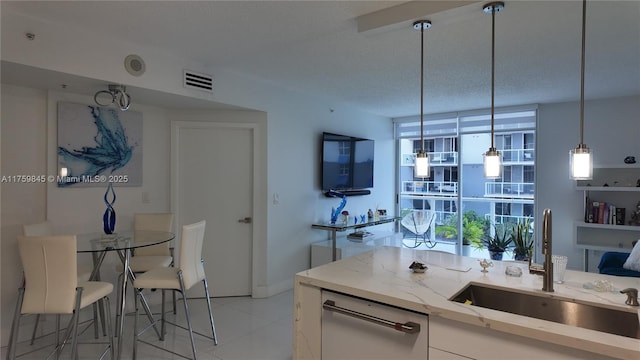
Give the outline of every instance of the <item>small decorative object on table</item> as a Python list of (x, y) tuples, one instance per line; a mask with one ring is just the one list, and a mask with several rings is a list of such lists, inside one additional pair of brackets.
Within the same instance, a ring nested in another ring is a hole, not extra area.
[(480, 265), (482, 268), (481, 272), (486, 273), (488, 272), (487, 268), (493, 266), (493, 262), (486, 260), (488, 259), (484, 259), (482, 260), (478, 260)]
[[(115, 230), (116, 216), (115, 209), (112, 207), (116, 200), (116, 196), (115, 192), (113, 188), (113, 183), (110, 181), (104, 195), (104, 201), (106, 205), (106, 209), (103, 215), (103, 229), (105, 234), (113, 234)], [(109, 196), (111, 196), (111, 200), (109, 200)]]
[(520, 267), (516, 266), (507, 266), (505, 270), (505, 274), (508, 276), (517, 277), (521, 277), (522, 275), (522, 270)]
[(344, 224), (346, 225), (348, 224), (349, 212), (345, 210), (344, 209), (341, 213), (342, 215)]
[(424, 273), (428, 268), (425, 264), (418, 262), (414, 261), (409, 267), (414, 273)]
[(339, 208), (332, 208), (331, 214), (331, 218), (330, 223), (335, 225), (339, 215), (341, 214), (342, 210), (346, 205), (347, 200), (346, 195), (336, 191), (330, 190), (328, 193), (329, 196), (336, 197), (341, 197), (342, 199), (338, 207)]

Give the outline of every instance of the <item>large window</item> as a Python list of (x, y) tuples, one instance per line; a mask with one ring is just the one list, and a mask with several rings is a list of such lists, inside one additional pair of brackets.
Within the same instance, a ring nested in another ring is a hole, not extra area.
[(395, 130), (398, 147), (399, 200), (398, 213), (402, 216), (416, 209), (430, 209), (436, 212), (435, 229), (437, 248), (473, 256), (487, 256), (484, 252), (465, 253), (465, 245), (478, 239), (484, 233), (491, 232), (492, 224), (516, 223), (534, 215), (535, 170), (535, 136), (537, 112), (535, 107), (498, 110), (495, 115), (495, 146), (503, 155), (503, 178), (489, 181), (483, 177), (482, 155), (491, 145), (490, 115), (489, 110), (424, 117), (424, 147), (430, 159), (431, 173), (429, 178), (414, 178), (413, 164), (411, 160), (420, 147), (420, 121), (418, 117), (395, 119)]

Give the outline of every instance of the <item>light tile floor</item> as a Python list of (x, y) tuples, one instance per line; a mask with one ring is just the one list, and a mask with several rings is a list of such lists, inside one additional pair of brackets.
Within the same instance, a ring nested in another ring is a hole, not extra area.
[[(233, 359), (254, 360), (283, 360), (292, 359), (293, 290), (288, 291), (265, 299), (253, 299), (249, 297), (212, 298), (212, 304), (215, 324), (219, 342), (217, 346), (213, 346), (213, 341), (195, 335), (198, 359), (227, 360)], [(142, 336), (145, 340), (165, 346), (171, 350), (191, 357), (191, 346), (187, 331), (167, 325), (167, 335), (164, 342), (159, 342), (154, 332), (150, 330)], [(207, 307), (205, 299), (193, 299), (188, 302), (191, 311), (194, 329), (205, 334), (210, 332)], [(158, 350), (145, 344), (138, 344), (138, 359), (180, 359), (180, 357)], [(127, 316), (122, 359), (131, 359), (133, 344), (133, 316)], [(97, 359), (104, 345), (87, 345), (79, 345), (80, 359)], [(49, 352), (50, 347), (19, 358), (29, 360), (44, 359)], [(178, 301), (178, 313), (175, 317), (177, 322), (186, 325), (182, 302)], [(31, 348), (25, 340), (29, 335), (22, 337), (18, 349), (22, 352)], [(93, 330), (90, 329), (81, 335), (82, 341), (93, 341)], [(151, 298), (152, 308), (154, 312), (160, 309), (155, 299)], [(34, 346), (44, 343), (52, 343), (48, 338), (41, 338)], [(169, 311), (166, 318), (173, 322), (174, 315)], [(6, 357), (6, 348), (2, 348), (2, 359)], [(62, 358), (66, 358), (70, 355), (66, 348)], [(148, 296), (160, 298), (159, 293)], [(141, 323), (148, 323), (141, 315)], [(169, 306), (171, 299), (167, 297)]]

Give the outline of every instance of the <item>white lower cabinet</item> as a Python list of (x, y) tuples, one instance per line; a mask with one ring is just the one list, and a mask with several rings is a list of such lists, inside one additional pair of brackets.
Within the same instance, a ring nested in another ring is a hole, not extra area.
[(322, 301), (323, 307), (321, 320), (322, 344), (322, 359), (401, 359), (405, 360), (414, 359), (424, 360), (428, 358), (428, 345), (429, 319), (427, 315), (393, 307), (362, 299), (333, 292), (322, 290)]
[[(490, 328), (466, 324), (433, 316), (430, 316), (430, 359), (477, 359), (496, 360), (503, 359), (507, 360), (520, 359), (547, 359), (560, 360), (564, 359), (601, 360), (614, 359), (609, 357), (555, 344), (548, 343), (525, 337), (497, 331)], [(432, 348), (441, 351), (436, 354), (431, 352)], [(446, 357), (450, 354), (460, 356), (459, 358), (453, 357)], [(445, 355), (440, 352), (449, 353)], [(435, 357), (440, 355), (444, 357)]]

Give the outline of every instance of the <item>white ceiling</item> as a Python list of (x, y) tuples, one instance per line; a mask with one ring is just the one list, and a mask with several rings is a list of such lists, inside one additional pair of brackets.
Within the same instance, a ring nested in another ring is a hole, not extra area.
[[(411, 28), (412, 21), (427, 14), (434, 26), (425, 33), (425, 113), (432, 113), (490, 107), (490, 75), (491, 17), (482, 11), (483, 2), (474, 2), (451, 10), (441, 11), (440, 6), (456, 6), (458, 2), (429, 1), (411, 4), (389, 1), (44, 1), (3, 1), (1, 6), (36, 17), (77, 26), (79, 31), (106, 33), (141, 45), (169, 49), (214, 68), (222, 68), (260, 78), (290, 89), (325, 96), (349, 103), (370, 112), (390, 117), (419, 114), (420, 33)], [(580, 91), (581, 1), (507, 1), (504, 11), (496, 15), (496, 106), (578, 100)], [(587, 1), (586, 73), (585, 90), (587, 99), (640, 94), (640, 1)], [(358, 24), (372, 19), (375, 24), (389, 24), (371, 30), (358, 32)]]

